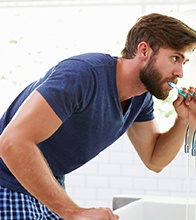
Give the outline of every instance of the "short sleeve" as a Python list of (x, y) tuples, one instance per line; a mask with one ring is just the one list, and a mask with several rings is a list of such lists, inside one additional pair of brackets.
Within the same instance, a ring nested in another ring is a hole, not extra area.
[(154, 101), (151, 94), (150, 93), (146, 93), (146, 96), (141, 107), (141, 110), (139, 114), (135, 120), (136, 122), (140, 122), (152, 120), (155, 118), (154, 115)]
[[(87, 69), (86, 64), (81, 62), (79, 66), (77, 61), (73, 62), (68, 60), (64, 60), (56, 66), (51, 69), (51, 73), (49, 75), (44, 81), (37, 89), (37, 90), (46, 100), (55, 112), (61, 119), (64, 123), (73, 113), (84, 106), (88, 102), (88, 98), (90, 98), (89, 85), (87, 78), (87, 74), (84, 74), (84, 69)], [(80, 70), (79, 68), (80, 65)]]

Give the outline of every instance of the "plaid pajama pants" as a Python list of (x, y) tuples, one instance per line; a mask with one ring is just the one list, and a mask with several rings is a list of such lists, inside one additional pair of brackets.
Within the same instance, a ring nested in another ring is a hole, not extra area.
[(9, 190), (8, 189), (1, 186), (0, 187), (0, 219), (3, 220), (64, 220), (58, 216), (53, 212), (50, 210), (36, 199), (34, 197), (13, 191)]

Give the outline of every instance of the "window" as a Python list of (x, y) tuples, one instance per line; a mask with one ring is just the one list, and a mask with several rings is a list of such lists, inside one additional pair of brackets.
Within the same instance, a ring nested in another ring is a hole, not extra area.
[[(0, 109), (0, 113), (2, 113), (19, 90), (23, 88), (31, 81), (42, 75), (52, 66), (61, 60), (72, 55), (87, 52), (103, 52), (118, 56), (124, 45), (125, 39), (129, 29), (142, 14), (154, 12), (162, 13), (177, 17), (184, 21), (196, 29), (196, 5), (195, 0), (183, 1), (179, 0), (177, 4), (175, 0), (162, 1), (150, 0), (64, 0), (57, 1), (49, 0), (41, 0), (37, 1), (33, 0), (0, 0), (0, 25), (1, 29), (0, 40), (1, 62), (0, 81), (0, 98), (1, 102)], [(192, 70), (188, 69), (189, 75), (193, 75)]]

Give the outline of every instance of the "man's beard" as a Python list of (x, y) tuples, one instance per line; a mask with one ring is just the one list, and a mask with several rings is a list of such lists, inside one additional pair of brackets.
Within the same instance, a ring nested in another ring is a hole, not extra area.
[(164, 100), (168, 97), (169, 93), (169, 90), (167, 90), (163, 91), (162, 86), (166, 81), (162, 79), (162, 76), (160, 72), (155, 66), (155, 60), (156, 62), (155, 56), (152, 55), (150, 59), (146, 65), (140, 72), (140, 79), (145, 86), (148, 91), (157, 98), (163, 100)]

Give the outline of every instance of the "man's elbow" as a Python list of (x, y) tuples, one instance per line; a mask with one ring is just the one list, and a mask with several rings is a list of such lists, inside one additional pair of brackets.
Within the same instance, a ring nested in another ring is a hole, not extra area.
[(14, 145), (15, 147), (14, 139), (4, 135), (2, 136), (0, 136), (0, 157), (2, 157), (2, 159), (7, 158), (5, 157), (10, 157), (13, 153), (14, 146), (13, 148)]
[(157, 166), (152, 164), (148, 165), (150, 164), (146, 165), (146, 167), (150, 170), (154, 172), (159, 173), (165, 168), (161, 166)]

